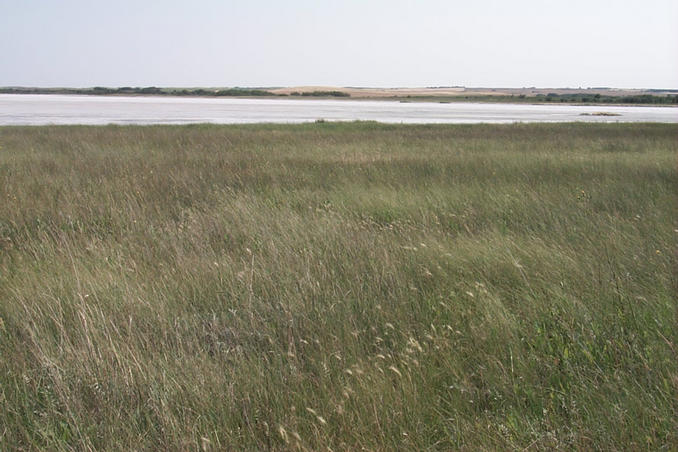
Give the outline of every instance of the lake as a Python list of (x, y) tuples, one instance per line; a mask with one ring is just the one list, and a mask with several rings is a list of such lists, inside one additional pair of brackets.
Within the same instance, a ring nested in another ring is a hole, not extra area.
[[(451, 103), (308, 99), (267, 98), (263, 99), (176, 97), (139, 97), (52, 95), (0, 95), (0, 125), (93, 124), (179, 124), (202, 123), (232, 124), (241, 123), (292, 123), (311, 122), (320, 119), (332, 121), (372, 120), (389, 123), (491, 123), (580, 121), (589, 122), (653, 122), (678, 123), (678, 107), (538, 105), (529, 104)], [(615, 116), (598, 116), (591, 114), (602, 112)]]

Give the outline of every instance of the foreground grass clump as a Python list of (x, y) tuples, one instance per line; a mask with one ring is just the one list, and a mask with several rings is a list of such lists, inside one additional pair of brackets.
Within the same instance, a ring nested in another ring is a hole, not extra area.
[(112, 449), (378, 449), (672, 449), (678, 447), (678, 335), (675, 291), (676, 183), (676, 125), (559, 124), (551, 125), (401, 126), (327, 123), (292, 126), (78, 127), (0, 128), (0, 449), (51, 450)]

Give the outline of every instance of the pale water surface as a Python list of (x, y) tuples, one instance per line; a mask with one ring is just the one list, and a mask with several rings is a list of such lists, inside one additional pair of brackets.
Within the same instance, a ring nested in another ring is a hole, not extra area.
[[(0, 95), (0, 125), (92, 124), (175, 124), (208, 123), (228, 124), (243, 123), (291, 123), (310, 122), (320, 119), (334, 121), (371, 120), (389, 123), (489, 123), (577, 121), (592, 122), (653, 122), (678, 123), (678, 107), (590, 106), (512, 104), (411, 102), (297, 99), (188, 98), (180, 97), (119, 97), (52, 95)], [(620, 116), (581, 116), (597, 112), (615, 113)]]

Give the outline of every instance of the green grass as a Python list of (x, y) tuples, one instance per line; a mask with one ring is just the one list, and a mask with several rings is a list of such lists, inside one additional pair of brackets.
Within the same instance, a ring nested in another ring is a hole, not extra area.
[(3, 127), (0, 135), (0, 450), (196, 450), (308, 449), (313, 450), (590, 449), (678, 449), (678, 314), (675, 295), (678, 127), (658, 124), (602, 124), (419, 126), (325, 123), (308, 125), (101, 127)]

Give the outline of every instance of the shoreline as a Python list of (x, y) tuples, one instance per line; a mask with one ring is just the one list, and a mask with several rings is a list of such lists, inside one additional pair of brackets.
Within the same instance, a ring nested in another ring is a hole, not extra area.
[(151, 96), (80, 96), (57, 94), (53, 95), (0, 95), (3, 113), (0, 117), (0, 125), (82, 124), (98, 125), (107, 124), (190, 124), (203, 123), (226, 124), (251, 123), (291, 123), (355, 121), (373, 121), (383, 123), (453, 124), (486, 123), (605, 122), (641, 122), (678, 123), (676, 110), (660, 108), (656, 105), (583, 105), (523, 103), (452, 102), (443, 104), (431, 102), (412, 101), (403, 103), (380, 100), (358, 99), (341, 101), (314, 98), (316, 102), (293, 98), (223, 98), (219, 99), (199, 97), (186, 98)]
[(430, 104), (470, 104), (491, 105), (495, 104), (527, 106), (575, 106), (590, 107), (594, 106), (603, 107), (641, 107), (678, 108), (678, 104), (662, 103), (642, 103), (584, 102), (559, 102), (537, 101), (538, 97), (527, 100), (507, 99), (489, 99), (480, 96), (476, 97), (472, 96), (440, 99), (430, 96), (404, 98), (400, 97), (364, 97), (354, 98), (350, 97), (292, 96), (227, 96), (152, 94), (109, 94), (105, 95), (93, 93), (89, 94), (83, 93), (42, 92), (38, 93), (10, 93), (0, 92), (0, 95), (15, 96), (56, 96), (94, 98), (114, 98), (123, 99), (128, 98), (157, 99), (208, 99), (218, 100), (229, 99), (287, 101), (306, 101), (369, 102), (415, 104), (419, 103)]

